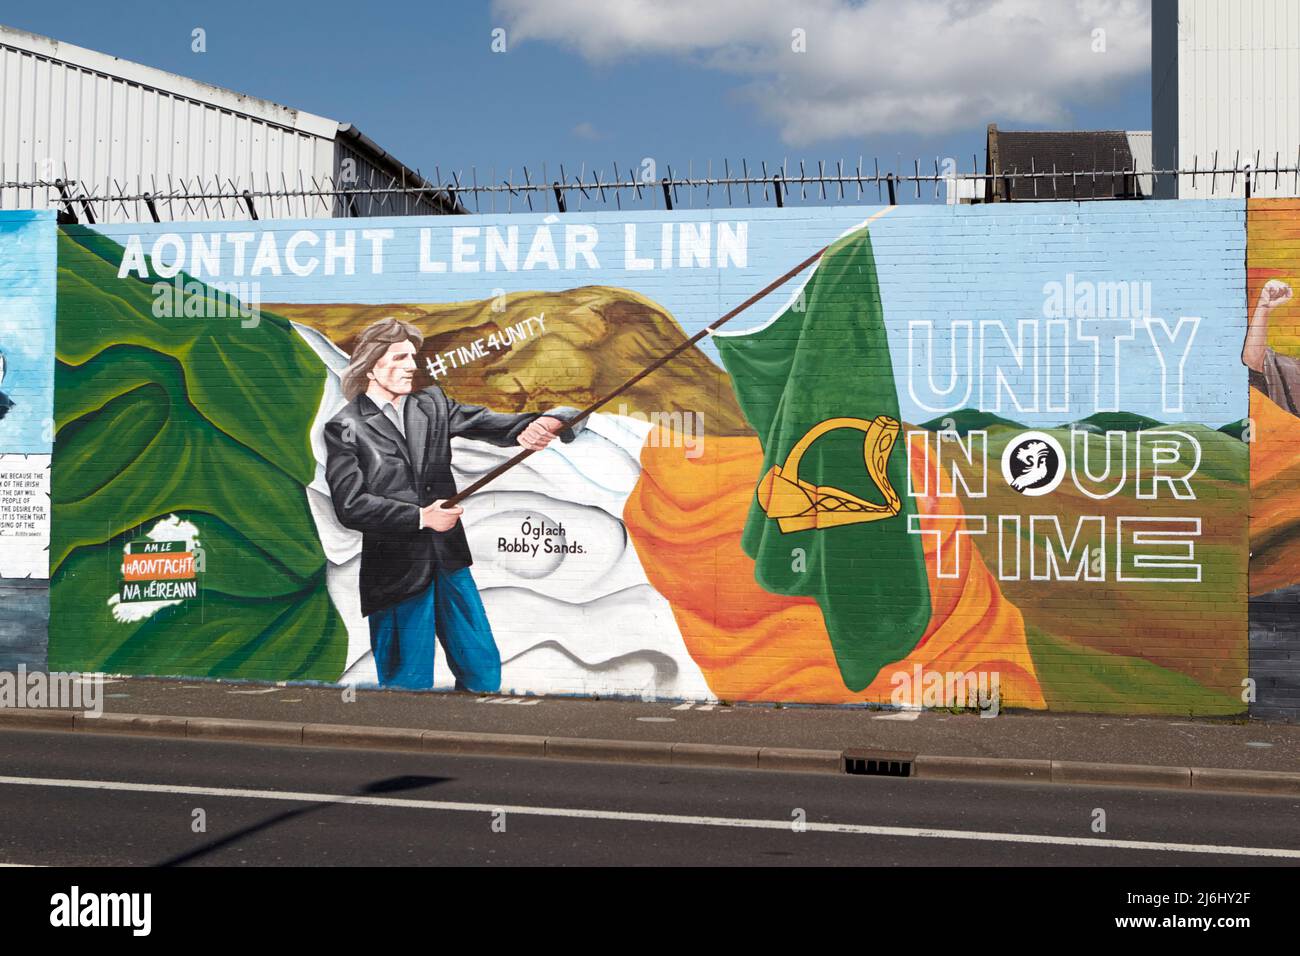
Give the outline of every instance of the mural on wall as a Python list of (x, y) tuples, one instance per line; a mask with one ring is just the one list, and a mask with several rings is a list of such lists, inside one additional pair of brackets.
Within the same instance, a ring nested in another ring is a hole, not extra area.
[[(1246, 671), (1247, 387), (1241, 364), (1244, 234), (1241, 202), (1040, 204), (1030, 211), (990, 207), (612, 214), (278, 223), (66, 227), (60, 232), (51, 666), (79, 670), (642, 697), (952, 706), (993, 690), (1002, 706), (1145, 713), (1239, 714)], [(816, 265), (695, 346), (687, 338), (824, 246)], [(440, 504), (524, 450), (535, 452), (454, 508)], [(617, 397), (571, 428), (576, 411), (615, 391)], [(660, 357), (680, 347), (673, 362), (617, 391)]]
[(49, 490), (53, 392), (55, 221), (52, 213), (0, 212), (0, 670), (44, 670), (49, 612), (48, 557), (50, 526)]
[(1300, 467), (1297, 439), (1300, 435), (1300, 321), (1295, 292), (1300, 286), (1300, 200), (1253, 200), (1248, 203), (1248, 249), (1246, 301), (1250, 316), (1241, 358), (1248, 371), (1250, 386), (1251, 511), (1250, 518), (1250, 673), (1256, 684), (1252, 713), (1271, 716), (1300, 713), (1300, 560), (1300, 510), (1293, 499)]

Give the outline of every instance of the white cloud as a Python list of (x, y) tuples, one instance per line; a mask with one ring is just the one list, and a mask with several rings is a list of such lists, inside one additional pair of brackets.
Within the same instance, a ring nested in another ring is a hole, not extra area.
[(575, 125), (571, 131), (573, 135), (581, 139), (594, 141), (604, 138), (602, 134), (598, 131), (594, 124), (588, 121), (582, 121)]
[[(798, 147), (829, 139), (883, 133), (938, 134), (996, 123), (1057, 124), (1067, 122), (1071, 106), (1100, 98), (1150, 69), (1150, 4), (1145, 0), (862, 0), (605, 0), (597, 6), (581, 0), (495, 0), (494, 12), (514, 43), (547, 40), (575, 50), (593, 63), (608, 65), (630, 57), (675, 57), (741, 77), (740, 93), (780, 129), (784, 141)], [(1094, 30), (1105, 30), (1105, 52), (1094, 52)], [(806, 53), (794, 52), (795, 30), (805, 31)]]

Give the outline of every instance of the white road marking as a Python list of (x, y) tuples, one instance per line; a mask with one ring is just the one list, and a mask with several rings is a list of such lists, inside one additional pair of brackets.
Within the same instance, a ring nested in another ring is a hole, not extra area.
[[(717, 817), (576, 808), (516, 806), (371, 796), (92, 780), (0, 776), (0, 785), (115, 791), (312, 803), (386, 807), (491, 814), (502, 812), (515, 815), (747, 829), (791, 830), (790, 820)], [(836, 823), (804, 822), (807, 831), (859, 835), (942, 839), (1224, 855), (1300, 859), (1300, 850), (1223, 845), (1193, 844), (1081, 837)]]
[(260, 695), (277, 692), (279, 688), (273, 687), (272, 688), (256, 689), (238, 689), (228, 690), (227, 693), (237, 695)]
[(542, 698), (501, 697), (479, 697), (476, 702), (484, 703), (529, 706), (539, 704)]
[(684, 710), (690, 710), (694, 705), (690, 702), (686, 702), (674, 706), (670, 709), (679, 711)]

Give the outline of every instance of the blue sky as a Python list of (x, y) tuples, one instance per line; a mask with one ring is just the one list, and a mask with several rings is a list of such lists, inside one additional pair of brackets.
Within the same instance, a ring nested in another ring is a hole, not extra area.
[[(236, 0), (208, 5), (68, 0), (57, 4), (9, 6), (1, 22), (355, 124), (401, 160), (422, 170), (506, 171), (526, 163), (535, 177), (544, 161), (552, 180), (562, 162), (569, 173), (656, 159), (659, 174), (729, 161), (818, 161), (879, 157), (883, 168), (954, 156), (964, 169), (983, 148), (987, 122), (1010, 128), (1150, 128), (1148, 3), (1143, 0), (1006, 0), (998, 5), (959, 0), (807, 0), (742, 0), (580, 3), (576, 0), (504, 0), (434, 5), (405, 0), (373, 5), (323, 0), (313, 3)], [(206, 53), (191, 51), (193, 29), (206, 30)], [(491, 50), (495, 29), (505, 30), (506, 52)]]

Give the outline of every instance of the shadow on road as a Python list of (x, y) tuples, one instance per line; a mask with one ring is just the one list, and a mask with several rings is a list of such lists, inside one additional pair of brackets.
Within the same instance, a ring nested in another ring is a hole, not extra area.
[[(338, 803), (315, 803), (282, 812), (261, 822), (242, 829), (155, 865), (161, 867), (168, 867), (186, 865), (237, 843), (246, 838), (291, 820), (305, 817), (311, 813), (341, 805)], [(360, 789), (356, 796), (367, 796), (402, 792), (436, 785), (453, 779), (445, 777), (414, 775), (401, 775), (371, 782)]]

